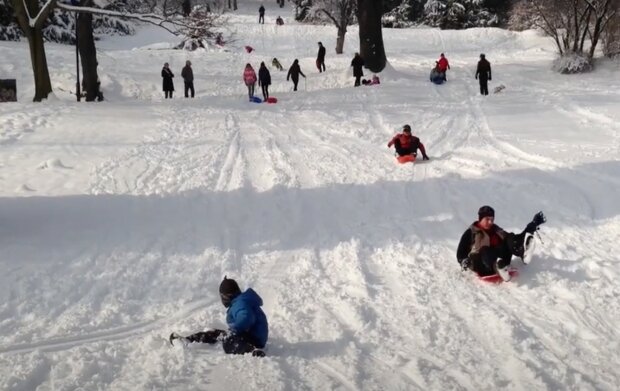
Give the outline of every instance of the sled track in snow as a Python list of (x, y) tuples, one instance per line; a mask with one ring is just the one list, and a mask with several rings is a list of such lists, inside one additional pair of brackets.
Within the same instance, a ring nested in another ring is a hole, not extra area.
[[(113, 342), (143, 335), (157, 330), (164, 329), (164, 326), (168, 325), (183, 319), (213, 303), (213, 301), (204, 299), (196, 301), (185, 305), (181, 310), (169, 317), (151, 321), (141, 322), (131, 325), (91, 332), (85, 334), (77, 337), (70, 337), (50, 339), (34, 343), (18, 344), (0, 347), (0, 355), (9, 355), (29, 353), (37, 351), (53, 352), (67, 350), (84, 345), (103, 342)], [(168, 335), (163, 331), (162, 339), (166, 339)]]

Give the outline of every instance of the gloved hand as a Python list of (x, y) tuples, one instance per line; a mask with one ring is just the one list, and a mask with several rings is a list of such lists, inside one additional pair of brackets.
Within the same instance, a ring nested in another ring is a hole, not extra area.
[(490, 76), (488, 80), (491, 81), (492, 79)]
[(528, 233), (532, 234), (537, 230), (539, 229), (539, 225), (540, 225), (546, 222), (546, 218), (543, 213), (542, 211), (541, 211), (536, 214), (535, 215), (530, 223), (528, 223), (524, 231)]
[(461, 267), (463, 271), (468, 270), (472, 265), (471, 266), (471, 261), (469, 258), (465, 258), (461, 260), (460, 261)]
[(426, 155), (424, 155), (423, 158), (423, 160), (429, 160), (429, 157)]

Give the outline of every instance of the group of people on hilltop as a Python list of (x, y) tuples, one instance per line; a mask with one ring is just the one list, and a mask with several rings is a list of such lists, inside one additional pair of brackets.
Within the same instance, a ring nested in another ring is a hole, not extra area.
[[(173, 98), (173, 92), (175, 91), (173, 79), (174, 75), (167, 62), (165, 62), (161, 72), (162, 81), (163, 85), (163, 90), (165, 94), (165, 99)], [(191, 92), (191, 98), (194, 98), (195, 94), (194, 86), (193, 82), (194, 80), (193, 71), (191, 65), (191, 61), (187, 60), (185, 65), (182, 69), (181, 75), (184, 81), (184, 93), (186, 98), (190, 97), (189, 96), (189, 92)]]
[[(492, 80), (491, 67), (490, 63), (486, 58), (485, 54), (480, 54), (480, 59), (478, 62), (475, 77), (479, 82), (480, 86), (480, 93), (483, 95), (488, 95), (488, 81)], [(443, 52), (442, 54), (441, 52), (439, 60), (437, 60), (430, 74), (430, 81), (436, 84), (441, 84), (447, 81), (446, 73), (450, 68), (449, 63)]]
[[(265, 10), (264, 6), (261, 4), (258, 11), (259, 11), (259, 18), (258, 23), (260, 24), (264, 24), (264, 20)], [(276, 25), (280, 26), (284, 24), (284, 20), (280, 17), (282, 16), (278, 16), (276, 19)]]

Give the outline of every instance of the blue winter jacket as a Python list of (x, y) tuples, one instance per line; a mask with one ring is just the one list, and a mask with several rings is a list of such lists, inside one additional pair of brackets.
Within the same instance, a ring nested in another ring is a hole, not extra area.
[(265, 348), (268, 337), (268, 322), (265, 314), (260, 307), (263, 305), (262, 299), (253, 289), (249, 288), (244, 292), (239, 295), (232, 300), (231, 305), (227, 310), (226, 321), (230, 330), (235, 333), (248, 333), (253, 337), (257, 348)]

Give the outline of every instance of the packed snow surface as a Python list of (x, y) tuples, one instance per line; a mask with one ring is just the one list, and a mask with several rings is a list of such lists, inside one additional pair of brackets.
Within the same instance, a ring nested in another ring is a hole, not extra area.
[[(75, 103), (75, 48), (52, 44), (45, 45), (55, 94), (43, 103), (32, 103), (34, 87), (27, 42), (0, 42), (0, 78), (17, 78), (19, 103), (0, 104), (0, 390), (617, 390), (620, 383), (620, 201), (620, 71), (617, 63), (599, 59), (593, 72), (576, 76), (553, 73), (554, 43), (532, 30), (520, 33), (494, 29), (447, 31), (426, 28), (383, 31), (388, 61), (379, 86), (354, 88), (350, 62), (359, 45), (357, 26), (349, 27), (343, 55), (335, 55), (336, 28), (296, 24), (289, 3), (282, 9), (268, 1), (265, 25), (258, 25), (258, 1), (247, 1), (229, 18), (225, 46), (188, 53), (170, 48), (178, 39), (157, 28), (145, 26), (133, 37), (106, 37), (97, 42), (100, 78), (106, 99), (103, 103)], [(458, 240), (484, 203), (496, 208), (496, 223), (509, 231), (520, 231), (539, 209), (547, 215), (536, 254), (529, 265), (514, 261), (521, 275), (511, 283), (485, 284), (460, 269), (454, 256)], [(217, 289), (224, 274), (259, 292), (271, 325), (266, 359), (226, 355), (216, 346), (171, 347), (165, 340), (172, 330), (184, 334), (226, 325)], [(386, 143), (406, 123), (426, 146), (431, 162), (399, 165)], [(257, 68), (262, 60), (271, 68), (274, 105), (250, 103), (241, 77), (246, 62)], [(494, 68), (489, 90), (503, 84), (502, 92), (480, 97), (474, 74), (479, 54), (484, 52)], [(442, 51), (452, 63), (445, 85), (430, 84), (429, 71)], [(184, 100), (181, 69), (187, 59), (193, 62), (197, 98)], [(164, 100), (160, 73), (163, 62), (170, 62), (176, 89), (174, 100)], [(306, 77), (294, 93), (285, 72), (296, 57)], [(319, 73), (314, 64), (319, 40), (327, 47), (326, 73)], [(270, 66), (274, 56), (286, 67), (282, 73)], [(274, 25), (280, 13), (285, 26)]]

